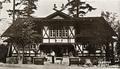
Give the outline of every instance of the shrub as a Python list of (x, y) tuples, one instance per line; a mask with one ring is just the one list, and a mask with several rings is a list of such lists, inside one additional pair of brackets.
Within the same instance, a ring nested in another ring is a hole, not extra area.
[(93, 58), (92, 60), (91, 58), (92, 65), (98, 65), (98, 59), (97, 58)]
[(7, 61), (7, 63), (12, 64), (17, 64), (18, 62), (16, 57), (9, 57)]
[(83, 58), (81, 58), (80, 61), (80, 65), (84, 65), (86, 62), (87, 61)]

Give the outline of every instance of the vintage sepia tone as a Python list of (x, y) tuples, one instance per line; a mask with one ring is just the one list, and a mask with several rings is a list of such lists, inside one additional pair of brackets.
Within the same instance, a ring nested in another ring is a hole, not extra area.
[(103, 0), (0, 0), (0, 69), (35, 69), (33, 68), (40, 69), (110, 69), (119, 69), (120, 67), (120, 11), (120, 1), (118, 0), (109, 0), (111, 1)]

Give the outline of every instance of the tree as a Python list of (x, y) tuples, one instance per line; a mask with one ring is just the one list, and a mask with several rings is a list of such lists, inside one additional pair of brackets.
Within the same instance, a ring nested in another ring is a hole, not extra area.
[[(13, 4), (14, 9), (10, 10), (8, 10), (10, 16), (14, 15), (12, 16), (16, 15), (18, 17), (15, 19), (19, 19), (21, 16), (22, 18), (25, 17), (23, 22), (25, 22), (18, 28), (21, 29), (22, 32), (21, 33), (19, 37), (17, 38), (18, 37), (13, 38), (14, 42), (20, 46), (18, 47), (22, 47), (23, 53), (22, 60), (23, 58), (23, 64), (24, 62), (24, 54), (25, 46), (29, 45), (30, 43), (30, 45), (35, 44), (37, 44), (38, 43), (40, 39), (40, 35), (38, 35), (37, 31), (34, 30), (35, 25), (33, 21), (33, 17), (30, 15), (34, 13), (34, 9), (38, 9), (37, 8), (35, 4), (36, 1), (39, 1), (37, 0), (19, 0), (19, 2), (16, 1), (18, 0), (14, 0), (14, 6)], [(18, 5), (25, 5), (25, 6), (22, 10), (16, 9), (15, 8), (16, 6), (20, 6)], [(5, 1), (1, 3), (5, 3), (6, 1), (11, 2), (11, 0), (3, 0)], [(17, 48), (18, 52), (18, 56), (20, 54), (18, 49)], [(37, 49), (33, 51), (35, 51), (36, 54)]]
[[(73, 1), (68, 0), (68, 3), (64, 6), (67, 7), (71, 7), (69, 8), (68, 9), (68, 10), (71, 16), (76, 17), (83, 16), (89, 12), (91, 12), (91, 11), (96, 9), (97, 8), (93, 8), (91, 5), (84, 2), (82, 2), (79, 0), (71, 0)], [(87, 11), (82, 11), (85, 9), (87, 9)], [(83, 6), (84, 5), (86, 6)]]
[(0, 2), (0, 9), (4, 8), (2, 6), (2, 2)]
[(3, 3), (8, 2), (9, 2), (10, 4), (11, 0), (4, 0)]
[(120, 27), (120, 23), (118, 19), (116, 18), (118, 17), (117, 13), (114, 13), (106, 11), (107, 12), (103, 12), (102, 11), (101, 16), (105, 18), (105, 19), (108, 23), (113, 29), (113, 30), (117, 32), (118, 28)]
[[(118, 41), (116, 47), (117, 47), (115, 53), (116, 51), (118, 55), (120, 55), (119, 51), (120, 53), (120, 22), (117, 18), (117, 14), (115, 13), (110, 12), (106, 11), (107, 12), (102, 12), (101, 14), (102, 18), (103, 16), (104, 18), (112, 28), (117, 34), (118, 32), (118, 38), (117, 36)], [(113, 60), (114, 58), (114, 51), (112, 49), (112, 53), (110, 53), (109, 49), (110, 51), (109, 42), (106, 47), (107, 47), (106, 50), (107, 55), (112, 55)], [(109, 59), (109, 56), (108, 57)], [(112, 62), (112, 61), (111, 60), (111, 62)]]
[[(15, 3), (15, 7), (22, 5), (26, 6), (21, 10), (17, 9), (15, 9), (14, 14), (18, 16), (16, 17), (30, 17), (32, 13), (33, 15), (34, 11), (34, 10), (38, 9), (37, 8), (35, 4), (35, 2), (39, 1), (37, 0), (20, 0), (19, 2)], [(8, 10), (10, 16), (13, 15), (13, 10)]]
[[(19, 28), (22, 32), (20, 33), (19, 38), (15, 37), (16, 38), (18, 38), (13, 41), (19, 46), (17, 48), (18, 52), (18, 57), (20, 57), (19, 54), (20, 54), (19, 51), (19, 47), (21, 48), (22, 46), (22, 53), (23, 51), (22, 59), (24, 64), (24, 54), (25, 48), (27, 45), (31, 46), (32, 45), (36, 45), (41, 42), (41, 40), (40, 42), (41, 36), (37, 33), (38, 32), (34, 30), (35, 26), (35, 22), (34, 24), (33, 19), (34, 18), (31, 17), (24, 19), (23, 23), (24, 22)], [(35, 52), (35, 56), (36, 55), (39, 48), (37, 50), (36, 48), (32, 50)]]

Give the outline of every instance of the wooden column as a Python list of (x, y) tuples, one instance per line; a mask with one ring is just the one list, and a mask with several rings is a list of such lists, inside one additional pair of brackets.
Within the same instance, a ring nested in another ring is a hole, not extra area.
[(105, 53), (106, 51), (106, 56), (105, 54), (106, 57), (106, 61), (110, 61), (110, 49), (109, 42), (106, 42), (105, 47), (106, 45)]
[(113, 43), (115, 42), (111, 42), (112, 49), (111, 52), (111, 64), (115, 64), (115, 60), (114, 49), (114, 44)]

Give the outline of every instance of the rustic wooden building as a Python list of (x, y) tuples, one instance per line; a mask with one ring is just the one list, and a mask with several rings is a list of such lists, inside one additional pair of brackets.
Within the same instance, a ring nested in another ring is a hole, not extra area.
[[(105, 56), (103, 53), (107, 53), (110, 49), (111, 46), (113, 52), (113, 44), (116, 40), (111, 37), (116, 36), (117, 36), (113, 29), (110, 27), (106, 20), (102, 17), (86, 17), (74, 18), (62, 12), (58, 11), (54, 13), (44, 18), (33, 18), (32, 21), (34, 22), (35, 26), (34, 30), (38, 32), (38, 33), (41, 38), (39, 39), (40, 41), (39, 45), (36, 45), (36, 47), (32, 46), (33, 45), (29, 46), (28, 44), (28, 52), (26, 48), (25, 54), (26, 53), (25, 57), (26, 56), (36, 56), (35, 53), (34, 49), (36, 48), (38, 49), (37, 54), (40, 54), (41, 51), (48, 53), (52, 50), (54, 50), (57, 56), (60, 56), (61, 52), (63, 56), (64, 55), (67, 55), (72, 52), (74, 54), (72, 55), (84, 56), (88, 56), (87, 54), (89, 54), (89, 56)], [(16, 40), (21, 36), (20, 34), (22, 33), (21, 28), (25, 23), (24, 22), (25, 18), (20, 18), (16, 20), (14, 24), (13, 24), (3, 33), (2, 37), (9, 37), (8, 40), (5, 41), (8, 42), (8, 43), (12, 52), (8, 52), (13, 56), (17, 56), (18, 50), (19, 50), (17, 44), (13, 41)], [(20, 52), (21, 54), (23, 53), (21, 52)], [(89, 49), (89, 53), (88, 51)], [(26, 47), (27, 49), (27, 46)]]

